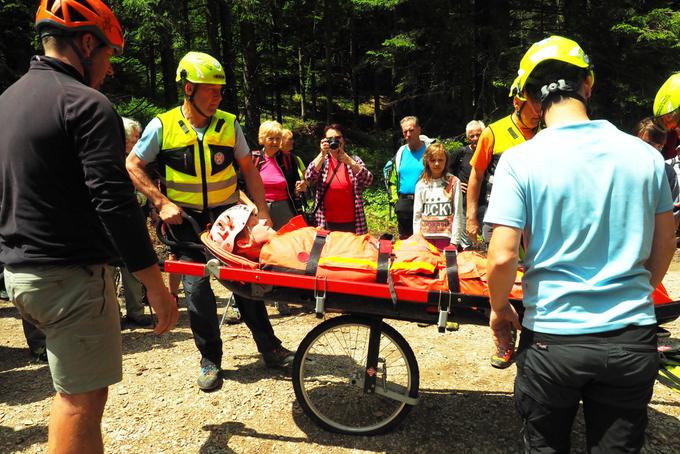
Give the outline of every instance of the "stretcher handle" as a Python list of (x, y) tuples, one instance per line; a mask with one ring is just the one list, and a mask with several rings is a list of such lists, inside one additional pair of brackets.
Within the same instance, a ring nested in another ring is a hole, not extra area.
[[(196, 243), (188, 241), (180, 241), (173, 232), (171, 225), (166, 223), (159, 219), (159, 220), (156, 224), (156, 234), (160, 241), (171, 248), (182, 249), (193, 249), (205, 251), (204, 246), (200, 243)], [(200, 241), (200, 235), (202, 231), (197, 221), (193, 217), (189, 216), (186, 212), (182, 211), (181, 214), (182, 219), (190, 224), (198, 240)]]

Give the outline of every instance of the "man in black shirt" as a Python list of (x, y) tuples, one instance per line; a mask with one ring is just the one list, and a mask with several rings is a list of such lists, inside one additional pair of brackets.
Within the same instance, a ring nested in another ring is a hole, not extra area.
[[(472, 120), (466, 126), (466, 137), (469, 144), (458, 148), (453, 151), (450, 156), (448, 173), (455, 175), (461, 181), (461, 188), (463, 195), (463, 209), (465, 216), (467, 201), (467, 185), (471, 171), (470, 161), (476, 149), (477, 143), (482, 132), (485, 127), (484, 122), (477, 120)], [(463, 247), (467, 247), (472, 246), (466, 234), (462, 240)]]
[(0, 96), (0, 119), (5, 129), (0, 136), (0, 262), (4, 264), (9, 296), (25, 318), (45, 332), (50, 370), (56, 393), (50, 414), (48, 451), (93, 453), (104, 452), (100, 425), (109, 386), (122, 379), (122, 355), (119, 319), (113, 284), (106, 264), (120, 257), (147, 289), (148, 298), (158, 317), (157, 334), (169, 331), (177, 321), (177, 308), (162, 280), (158, 264), (124, 164), (124, 139), (122, 123), (108, 99), (96, 90), (112, 71), (109, 58), (123, 49), (122, 30), (115, 16), (101, 0), (91, 0), (87, 3), (75, 0), (42, 0), (36, 16), (36, 27), (42, 39), (45, 55), (33, 57), (29, 71)]
[(448, 172), (458, 177), (461, 182), (462, 194), (466, 194), (467, 184), (471, 171), (470, 160), (475, 150), (482, 131), (485, 127), (484, 122), (477, 120), (471, 120), (466, 126), (466, 138), (469, 143), (454, 150), (451, 154), (449, 161), (449, 167)]

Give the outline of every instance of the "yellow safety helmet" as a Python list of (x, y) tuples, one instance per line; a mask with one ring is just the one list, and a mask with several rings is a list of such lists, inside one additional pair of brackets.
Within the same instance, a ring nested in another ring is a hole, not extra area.
[(518, 88), (519, 84), (519, 81), (521, 76), (517, 76), (514, 80), (510, 88), (509, 97), (518, 96), (521, 100), (526, 101), (526, 99), (521, 96)]
[(678, 127), (680, 120), (680, 73), (675, 73), (670, 76), (660, 88), (655, 97), (653, 108), (654, 116), (664, 124), (667, 128)]
[(184, 80), (194, 83), (201, 84), (209, 84), (226, 85), (226, 80), (225, 73), (223, 67), (219, 61), (213, 57), (205, 53), (200, 52), (190, 51), (181, 59), (177, 67), (176, 80), (178, 82)]
[[(521, 60), (519, 66), (518, 75), (513, 84), (516, 93), (521, 93), (530, 79), (531, 74), (540, 63), (549, 60), (556, 60), (588, 70), (594, 84), (594, 73), (588, 56), (579, 45), (579, 44), (572, 40), (561, 36), (554, 35), (533, 44), (525, 54)], [(511, 88), (511, 95), (515, 94)]]

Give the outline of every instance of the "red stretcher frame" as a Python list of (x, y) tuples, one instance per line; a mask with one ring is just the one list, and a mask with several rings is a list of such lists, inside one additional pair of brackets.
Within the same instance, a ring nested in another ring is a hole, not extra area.
[[(440, 331), (447, 321), (453, 321), (452, 317), (456, 309), (467, 309), (487, 314), (490, 309), (488, 297), (480, 295), (471, 295), (439, 291), (395, 285), (393, 289), (397, 299), (394, 299), (389, 284), (370, 283), (320, 278), (312, 276), (256, 269), (237, 268), (223, 265), (216, 259), (211, 259), (207, 264), (170, 260), (166, 260), (163, 265), (165, 272), (198, 276), (212, 275), (227, 288), (247, 298), (256, 299), (265, 295), (266, 287), (271, 286), (272, 295), (268, 295), (267, 299), (308, 306), (315, 304), (319, 297), (324, 299), (323, 312), (316, 306), (317, 315), (321, 316), (324, 311), (370, 315), (409, 321), (439, 322)], [(680, 317), (680, 300), (654, 305), (658, 324), (668, 323)], [(523, 309), (521, 300), (510, 300), (520, 313)]]

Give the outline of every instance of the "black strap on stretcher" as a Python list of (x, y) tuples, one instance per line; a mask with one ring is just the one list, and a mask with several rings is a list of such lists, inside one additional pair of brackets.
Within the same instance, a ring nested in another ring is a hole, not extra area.
[(446, 270), (449, 289), (450, 293), (459, 293), (460, 291), (459, 279), (457, 263), (457, 250), (456, 246), (450, 245), (444, 249), (444, 251), (446, 262)]
[(394, 310), (396, 310), (398, 300), (391, 274), (389, 270), (393, 247), (392, 241), (385, 239), (379, 239), (379, 249), (376, 278), (376, 282), (383, 284), (387, 282)]
[(318, 230), (316, 233), (305, 271), (306, 275), (312, 276), (316, 275), (316, 272), (321, 255), (322, 250), (325, 244), (327, 237), (330, 232), (326, 230)]
[[(389, 271), (391, 255), (392, 255), (393, 245), (390, 240), (379, 240), (379, 250), (376, 277), (376, 283), (389, 284), (389, 289), (393, 305), (396, 309), (397, 301), (397, 297), (392, 278)], [(316, 273), (323, 248), (330, 232), (325, 230), (318, 230), (316, 233), (305, 271), (305, 275), (314, 276)]]
[(389, 270), (391, 253), (393, 249), (393, 245), (391, 241), (387, 240), (379, 240), (379, 248), (377, 266), (376, 282), (382, 284), (387, 283), (390, 276)]

